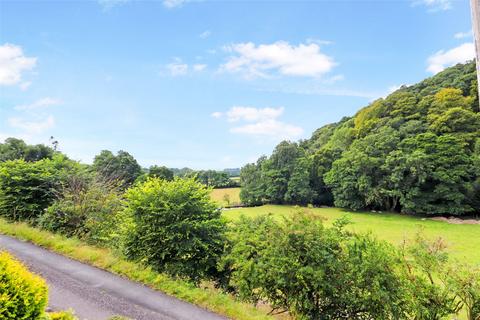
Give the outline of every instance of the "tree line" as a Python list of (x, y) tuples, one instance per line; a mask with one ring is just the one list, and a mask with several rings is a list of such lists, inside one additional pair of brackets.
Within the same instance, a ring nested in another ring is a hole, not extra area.
[[(210, 197), (210, 189), (193, 178), (177, 178), (170, 180), (150, 176), (127, 187), (123, 181), (110, 179), (58, 153), (51, 158), (32, 162), (22, 160), (10, 160), (0, 163), (0, 216), (11, 221), (24, 221), (33, 226), (70, 237), (76, 237), (88, 243), (108, 248), (125, 258), (147, 266), (154, 270), (198, 285), (207, 283), (241, 300), (255, 304), (262, 303), (271, 307), (271, 313), (289, 312), (296, 319), (392, 319), (440, 320), (463, 310), (467, 312), (469, 320), (477, 320), (480, 315), (480, 268), (449, 260), (443, 241), (426, 239), (421, 235), (399, 248), (368, 234), (351, 233), (347, 228), (348, 219), (339, 219), (330, 227), (325, 226), (322, 220), (313, 214), (300, 211), (291, 218), (280, 220), (271, 215), (250, 218), (242, 217), (239, 221), (227, 223), (221, 216), (221, 211)], [(19, 319), (18, 314), (7, 319)], [(4, 289), (0, 284), (0, 296)], [(32, 320), (43, 319), (31, 316)]]
[[(154, 175), (128, 183), (122, 174), (109, 175), (106, 171), (71, 160), (57, 150), (49, 157), (33, 161), (17, 159), (0, 162), (0, 216), (10, 221), (23, 221), (33, 226), (70, 237), (75, 237), (94, 245), (108, 248), (125, 258), (147, 266), (157, 271), (198, 285), (207, 283), (243, 301), (266, 304), (272, 308), (271, 313), (289, 312), (295, 319), (395, 319), (440, 320), (465, 309), (469, 320), (477, 320), (480, 315), (480, 269), (476, 266), (450, 261), (442, 241), (425, 239), (421, 234), (400, 248), (367, 234), (358, 234), (348, 231), (346, 218), (336, 221), (333, 226), (327, 227), (320, 218), (306, 212), (299, 212), (289, 219), (281, 220), (271, 215), (254, 218), (242, 218), (235, 222), (227, 222), (221, 215), (221, 211), (210, 197), (211, 189), (196, 179), (175, 177), (171, 180)], [(129, 169), (136, 167), (127, 153), (116, 154), (118, 168)], [(6, 319), (19, 319), (18, 314)], [(0, 282), (0, 296), (4, 290)], [(115, 166), (110, 162), (107, 170)], [(34, 320), (43, 318), (29, 317)]]
[[(115, 154), (108, 150), (103, 150), (96, 156), (90, 169), (99, 173), (104, 177), (113, 180), (121, 181), (126, 188), (131, 185), (136, 181), (144, 181), (148, 177), (156, 177), (171, 181), (175, 177), (193, 177), (208, 187), (217, 188), (224, 188), (239, 187), (239, 183), (231, 178), (239, 175), (240, 169), (226, 169), (222, 171), (214, 170), (195, 170), (188, 168), (169, 168), (165, 166), (152, 165), (148, 168), (142, 168), (134, 157), (128, 152), (121, 150)], [(58, 143), (56, 140), (52, 146), (48, 146), (43, 144), (31, 145), (26, 144), (23, 140), (11, 137), (6, 139), (4, 143), (0, 143), (0, 162), (11, 160), (22, 159), (28, 162), (36, 161), (44, 159), (51, 159), (57, 153), (56, 148)]]
[(415, 85), (402, 87), (385, 98), (378, 99), (359, 111), (352, 118), (346, 117), (339, 122), (327, 125), (315, 131), (310, 139), (297, 142), (284, 141), (278, 144), (271, 155), (259, 158), (256, 163), (248, 164), (241, 169), (242, 202), (249, 205), (258, 205), (267, 203), (308, 204), (344, 207), (355, 210), (384, 210), (422, 214), (464, 215), (480, 212), (480, 118), (475, 63), (471, 62), (452, 67)]

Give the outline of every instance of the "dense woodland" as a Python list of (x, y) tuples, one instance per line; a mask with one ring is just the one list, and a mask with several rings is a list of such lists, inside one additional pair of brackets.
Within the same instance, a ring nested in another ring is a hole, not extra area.
[(359, 111), (351, 118), (344, 118), (337, 123), (327, 125), (315, 131), (310, 139), (297, 142), (284, 141), (278, 144), (270, 157), (263, 156), (255, 163), (244, 166), (241, 171), (242, 201), (249, 205), (258, 205), (266, 203), (306, 204), (335, 206), (358, 210), (364, 209), (397, 211), (406, 213), (454, 215), (476, 214), (480, 213), (480, 118), (475, 63), (459, 64), (419, 83), (411, 86), (404, 86), (387, 97), (378, 99)]

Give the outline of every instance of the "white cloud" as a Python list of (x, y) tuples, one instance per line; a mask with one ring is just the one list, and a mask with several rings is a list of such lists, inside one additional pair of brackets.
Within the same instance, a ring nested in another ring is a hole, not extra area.
[(389, 87), (388, 87), (387, 91), (387, 95), (392, 93), (396, 91), (402, 87), (404, 85), (393, 85)]
[(474, 58), (475, 54), (474, 43), (464, 43), (464, 44), (446, 51), (445, 50), (441, 50), (437, 52), (428, 58), (427, 62), (428, 64), (427, 71), (435, 74), (443, 70), (447, 67), (451, 66), (455, 64), (465, 62)]
[(203, 71), (207, 66), (206, 64), (197, 64), (193, 65), (193, 70), (199, 72), (199, 71)]
[(182, 6), (185, 3), (189, 1), (187, 0), (164, 0), (163, 3), (164, 6), (168, 8), (173, 8)]
[(237, 106), (233, 106), (226, 114), (228, 122), (236, 122), (241, 120), (249, 122), (262, 121), (271, 119), (275, 119), (281, 116), (284, 111), (284, 107), (274, 108), (269, 107), (265, 108), (260, 108)]
[(341, 81), (345, 79), (345, 76), (343, 74), (339, 74), (328, 78), (322, 81), (322, 83), (327, 84), (333, 84), (337, 82)]
[(20, 84), (20, 88), (22, 91), (26, 91), (31, 85), (31, 82), (29, 81), (25, 81), (27, 82), (23, 82)]
[(13, 110), (16, 110), (16, 115), (9, 118), (7, 120), (9, 127), (16, 130), (14, 136), (23, 137), (23, 139), (31, 141), (38, 140), (39, 136), (55, 126), (55, 119), (53, 115), (46, 112), (47, 108), (56, 105), (63, 103), (56, 98), (46, 97), (45, 98), (39, 99), (29, 104), (15, 106)]
[(53, 116), (49, 115), (48, 117), (34, 121), (30, 121), (23, 118), (17, 117), (8, 118), (8, 122), (11, 127), (22, 130), (25, 134), (40, 134), (51, 128), (55, 126), (55, 120)]
[(432, 12), (441, 11), (445, 11), (451, 9), (453, 0), (413, 0), (412, 3), (413, 6), (417, 6), (422, 5), (428, 8), (428, 11)]
[(38, 100), (30, 104), (26, 105), (20, 105), (15, 107), (14, 109), (20, 111), (30, 111), (55, 105), (57, 105), (61, 103), (61, 101), (57, 99), (49, 97), (47, 97)]
[(297, 138), (303, 134), (304, 130), (300, 127), (277, 120), (284, 112), (284, 107), (274, 108), (265, 108), (243, 107), (236, 106), (231, 108), (226, 113), (216, 112), (212, 113), (212, 117), (219, 118), (225, 117), (227, 121), (231, 123), (244, 122), (244, 123), (231, 128), (230, 129), (230, 133), (250, 135), (258, 138), (269, 137), (280, 140), (283, 139), (293, 139)]
[[(381, 98), (385, 98), (389, 95), (393, 93), (403, 87), (407, 87), (411, 85), (412, 84), (406, 84), (398, 85), (397, 84), (389, 86), (385, 92), (381, 97)], [(374, 98), (378, 98), (378, 95), (377, 97)]]
[(272, 44), (264, 44), (256, 45), (250, 42), (246, 43), (238, 43), (225, 47), (225, 50), (234, 54), (228, 58), (228, 61), (219, 68), (222, 71), (241, 73), (248, 78), (257, 77), (267, 77), (270, 72), (276, 72), (282, 75), (308, 77), (319, 77), (330, 71), (333, 67), (337, 65), (333, 58), (320, 52), (320, 46), (315, 43), (292, 45), (285, 41), (279, 41)]
[(207, 30), (203, 32), (198, 36), (202, 39), (205, 39), (209, 37), (211, 35), (211, 31)]
[(460, 39), (467, 38), (472, 36), (472, 31), (468, 31), (466, 32), (459, 32), (454, 34), (454, 38), (456, 39)]
[(0, 46), (0, 85), (8, 86), (9, 85), (15, 85), (20, 83), (21, 87), (26, 89), (28, 86), (28, 82), (21, 83), (23, 72), (31, 70), (35, 67), (37, 58), (33, 57), (26, 57), (23, 52), (22, 47), (8, 43)]
[[(174, 76), (184, 76), (190, 73), (195, 72), (200, 72), (206, 69), (208, 65), (199, 63), (195, 64), (190, 64), (183, 62), (181, 58), (176, 57), (171, 63), (165, 65), (164, 68), (169, 75)], [(163, 73), (162, 71), (161, 74)]]
[(223, 113), (219, 112), (214, 112), (210, 115), (213, 117), (218, 119), (222, 117), (223, 115)]
[(292, 139), (300, 137), (303, 133), (303, 129), (299, 127), (282, 122), (274, 119), (261, 121), (253, 124), (248, 124), (241, 126), (235, 127), (230, 129), (230, 132), (235, 133), (251, 135), (258, 136), (269, 136), (274, 137), (280, 139)]
[(109, 10), (117, 6), (122, 5), (131, 1), (132, 0), (97, 0), (98, 4), (101, 5), (104, 10)]
[(315, 43), (319, 45), (329, 45), (333, 44), (333, 42), (328, 40), (324, 40), (312, 38), (308, 38), (307, 37), (306, 42), (310, 44), (311, 43)]
[(379, 92), (356, 90), (340, 88), (331, 88), (320, 86), (315, 85), (311, 86), (295, 86), (289, 85), (287, 86), (283, 85), (278, 87), (268, 87), (258, 88), (259, 91), (268, 92), (278, 92), (290, 94), (307, 95), (330, 96), (335, 96), (354, 97), (371, 99), (376, 98), (382, 96), (383, 92)]
[(166, 65), (166, 68), (172, 76), (178, 76), (187, 74), (188, 70), (188, 64), (183, 63), (181, 60), (181, 59), (176, 58), (174, 62), (171, 63)]

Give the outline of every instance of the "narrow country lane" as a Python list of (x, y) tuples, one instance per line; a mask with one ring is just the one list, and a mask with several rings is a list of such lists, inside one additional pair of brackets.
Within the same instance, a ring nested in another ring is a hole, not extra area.
[(39, 247), (30, 243), (21, 241), (5, 235), (0, 235), (0, 250), (7, 250), (27, 265), (29, 269), (46, 279), (49, 286), (49, 304), (52, 309), (58, 310), (73, 309), (78, 317), (82, 320), (104, 320), (114, 315), (121, 315), (131, 319), (144, 320), (220, 320), (225, 318), (188, 303), (153, 290), (138, 283), (127, 280), (105, 271), (73, 260)]

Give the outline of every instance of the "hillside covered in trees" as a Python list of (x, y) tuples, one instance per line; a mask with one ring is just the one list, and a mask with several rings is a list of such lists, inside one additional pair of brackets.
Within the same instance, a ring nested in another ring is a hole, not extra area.
[(335, 206), (353, 209), (388, 210), (408, 213), (454, 215), (476, 214), (480, 213), (480, 114), (474, 61), (466, 64), (459, 64), (419, 83), (411, 86), (404, 86), (387, 97), (378, 99), (359, 111), (354, 116), (320, 128), (314, 132), (310, 139), (297, 142), (284, 141), (277, 145), (270, 157), (263, 156), (255, 163), (244, 166), (241, 171), (242, 201), (250, 206), (271, 203), (308, 204)]

